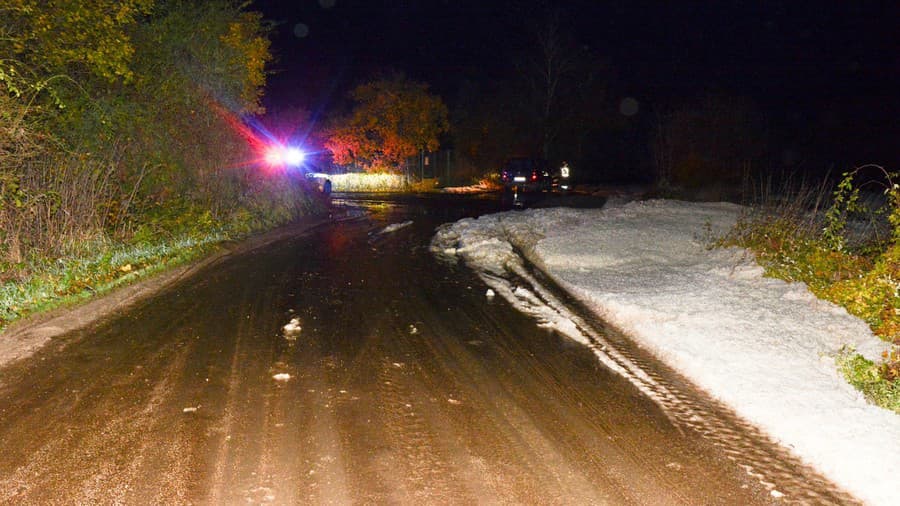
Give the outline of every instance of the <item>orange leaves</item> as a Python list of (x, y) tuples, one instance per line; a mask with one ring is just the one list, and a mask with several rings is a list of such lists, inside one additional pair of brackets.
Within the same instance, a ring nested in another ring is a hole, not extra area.
[(357, 102), (350, 116), (342, 119), (330, 133), (326, 146), (333, 154), (337, 163), (342, 164), (356, 162), (368, 167), (385, 164), (398, 165), (406, 158), (415, 155), (422, 149), (432, 151), (438, 148), (440, 135), (449, 129), (447, 108), (439, 97), (428, 93), (428, 85), (409, 80), (400, 74), (390, 78), (371, 81), (355, 88), (350, 95)]

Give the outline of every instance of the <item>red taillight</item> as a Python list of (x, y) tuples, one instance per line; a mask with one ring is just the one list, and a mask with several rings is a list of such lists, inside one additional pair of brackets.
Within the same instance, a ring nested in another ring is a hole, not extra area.
[(535, 171), (534, 173), (533, 171), (531, 179), (533, 181), (537, 181), (538, 177), (538, 175)]

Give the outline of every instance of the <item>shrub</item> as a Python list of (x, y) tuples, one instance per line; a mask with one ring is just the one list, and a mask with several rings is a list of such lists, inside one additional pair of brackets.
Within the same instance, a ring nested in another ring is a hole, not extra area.
[[(825, 209), (819, 204), (826, 201), (820, 192), (783, 192), (788, 198), (768, 199), (753, 208), (754, 212), (742, 218), (730, 233), (717, 242), (721, 246), (736, 245), (752, 250), (768, 275), (789, 281), (803, 281), (816, 296), (840, 305), (869, 324), (874, 333), (886, 341), (900, 345), (900, 189), (895, 182), (899, 177), (879, 166), (864, 166), (844, 174), (831, 196), (830, 203)], [(900, 388), (900, 354), (895, 350), (885, 354), (883, 364), (876, 365), (857, 355), (842, 359), (842, 369), (852, 383), (881, 405), (897, 410)], [(867, 199), (861, 188), (879, 188), (882, 199)], [(860, 183), (856, 180), (873, 173), (877, 175)]]

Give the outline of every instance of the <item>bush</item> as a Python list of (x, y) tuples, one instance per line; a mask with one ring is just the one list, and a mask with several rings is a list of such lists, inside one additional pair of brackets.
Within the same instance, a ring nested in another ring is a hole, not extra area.
[(255, 159), (240, 118), (263, 111), (259, 102), (270, 57), (267, 29), (260, 14), (243, 10), (247, 5), (224, 0), (201, 2), (130, 0), (123, 2), (101, 1), (102, 6), (117, 5), (115, 22), (97, 23), (110, 9), (93, 9), (77, 2), (58, 2), (52, 5), (34, 0), (16, 0), (0, 23), (5, 35), (0, 45), (4, 66), (0, 71), (0, 325), (68, 298), (86, 296), (196, 255), (220, 241), (279, 225), (315, 210), (316, 204), (302, 184), (285, 174), (260, 174), (244, 161)]
[[(768, 275), (789, 281), (803, 281), (816, 296), (840, 305), (869, 324), (874, 333), (886, 341), (900, 346), (900, 189), (894, 181), (899, 177), (878, 166), (864, 166), (844, 174), (833, 193), (827, 208), (819, 205), (826, 200), (821, 192), (783, 192), (784, 198), (765, 200), (755, 207), (753, 213), (743, 218), (727, 236), (717, 241), (720, 246), (735, 245), (751, 249)], [(881, 405), (897, 410), (900, 388), (900, 354), (896, 350), (885, 354), (883, 364), (868, 363), (858, 355), (843, 359), (842, 369), (852, 383)], [(862, 186), (876, 186), (883, 198), (867, 199), (860, 191)], [(857, 180), (874, 172), (876, 176), (860, 184)], [(865, 202), (874, 200), (875, 206)]]

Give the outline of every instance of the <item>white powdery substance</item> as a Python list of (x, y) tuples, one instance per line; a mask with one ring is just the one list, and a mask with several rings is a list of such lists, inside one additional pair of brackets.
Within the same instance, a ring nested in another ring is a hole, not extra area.
[(290, 341), (296, 340), (302, 331), (302, 327), (300, 324), (300, 318), (294, 317), (286, 324), (282, 327), (283, 333), (284, 338)]
[(870, 405), (837, 373), (833, 358), (845, 345), (875, 359), (887, 345), (872, 335), (866, 324), (839, 307), (813, 297), (804, 285), (762, 277), (762, 270), (742, 249), (706, 250), (707, 237), (727, 230), (737, 219), (742, 208), (729, 203), (704, 204), (667, 201), (645, 201), (599, 210), (560, 209), (506, 213), (462, 221), (439, 232), (454, 252), (476, 267), (498, 274), (514, 254), (509, 240), (535, 243), (534, 258), (555, 279), (608, 320), (753, 423), (856, 496), (871, 504), (895, 504), (895, 480), (900, 474), (900, 416)]
[(413, 221), (409, 220), (401, 223), (397, 223), (391, 224), (383, 228), (378, 234), (385, 234), (394, 232), (401, 229), (409, 226), (413, 224)]

